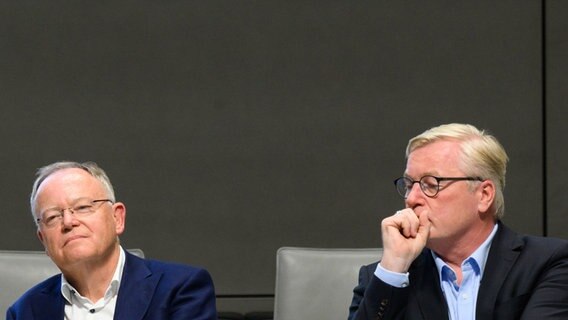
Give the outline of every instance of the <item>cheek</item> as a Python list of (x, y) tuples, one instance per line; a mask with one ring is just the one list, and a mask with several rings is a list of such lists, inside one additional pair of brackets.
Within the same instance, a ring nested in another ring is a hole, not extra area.
[(41, 236), (40, 240), (42, 244), (48, 253), (48, 256), (50, 251), (54, 251), (57, 246), (57, 242), (56, 238), (50, 235), (46, 235), (44, 232)]
[(48, 243), (51, 238), (49, 235), (44, 232), (42, 232), (38, 230), (37, 235), (39, 240), (45, 245)]
[(442, 201), (434, 201), (430, 203), (428, 208), (429, 214), (429, 218), (432, 223), (437, 224), (448, 222), (451, 222), (456, 215), (456, 208), (452, 202), (447, 200), (439, 199)]
[(98, 223), (91, 224), (90, 228), (89, 228), (92, 235), (92, 236), (97, 237), (110, 237), (114, 236), (115, 232), (116, 225), (112, 219), (107, 219), (103, 221), (99, 221)]

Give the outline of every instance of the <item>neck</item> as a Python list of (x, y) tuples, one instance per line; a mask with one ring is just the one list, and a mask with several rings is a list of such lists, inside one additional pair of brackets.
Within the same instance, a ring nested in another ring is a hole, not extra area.
[(464, 260), (471, 256), (486, 240), (491, 233), (496, 223), (492, 222), (476, 226), (476, 227), (468, 230), (462, 234), (451, 239), (441, 239), (429, 241), (428, 246), (433, 251), (447, 264), (456, 272), (457, 280), (458, 284), (461, 284), (462, 276), (461, 266)]
[(118, 246), (108, 255), (99, 259), (95, 259), (84, 262), (62, 271), (69, 283), (83, 296), (94, 302), (98, 301), (99, 299), (103, 298), (115, 272), (117, 267), (120, 255), (120, 250)]

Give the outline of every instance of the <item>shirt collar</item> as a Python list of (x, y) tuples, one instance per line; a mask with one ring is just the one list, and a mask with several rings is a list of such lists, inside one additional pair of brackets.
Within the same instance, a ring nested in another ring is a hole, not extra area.
[[(111, 281), (105, 293), (104, 299), (107, 300), (112, 298), (118, 294), (118, 289), (119, 289), (125, 263), (125, 255), (124, 250), (120, 245), (119, 255), (119, 259), (114, 273)], [(68, 303), (72, 303), (72, 297), (75, 293), (79, 295), (77, 291), (67, 280), (63, 274), (61, 274), (61, 293)], [(96, 301), (92, 302), (96, 304)]]
[[(479, 267), (479, 271), (482, 276), (486, 264), (489, 251), (492, 241), (498, 229), (498, 224), (496, 223), (492, 231), (485, 241), (467, 258), (462, 262), (471, 261), (472, 265)], [(444, 267), (449, 268), (447, 264), (433, 251), (431, 250), (432, 255), (436, 264), (440, 278), (441, 279), (445, 278), (443, 273)]]

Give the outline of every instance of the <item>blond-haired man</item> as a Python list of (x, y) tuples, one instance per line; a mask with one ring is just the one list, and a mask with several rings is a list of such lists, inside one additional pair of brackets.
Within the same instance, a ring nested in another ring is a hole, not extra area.
[(504, 225), (500, 220), (504, 212), (503, 192), (508, 158), (504, 149), (495, 137), (471, 125), (453, 123), (432, 128), (410, 140), (406, 150), (407, 164), (403, 177), (395, 180), (396, 189), (405, 200), (405, 208), (382, 220), (381, 229), (384, 252), (381, 262), (360, 268), (359, 284), (355, 289), (349, 319), (443, 319), (458, 320), (568, 319), (568, 241), (558, 239), (519, 235)]

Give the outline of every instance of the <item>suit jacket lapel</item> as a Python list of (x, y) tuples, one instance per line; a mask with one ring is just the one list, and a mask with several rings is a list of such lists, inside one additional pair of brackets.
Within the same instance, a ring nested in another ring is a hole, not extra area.
[[(448, 319), (448, 309), (447, 304), (440, 287), (440, 282), (438, 272), (430, 251), (429, 249), (423, 251), (416, 263), (416, 271), (409, 271), (411, 275), (415, 272), (416, 276), (411, 279), (411, 283), (415, 281), (416, 282), (415, 299), (417, 300), (419, 309), (423, 319), (441, 320)], [(416, 274), (417, 270), (421, 270), (423, 271)]]
[(153, 296), (161, 274), (152, 273), (146, 265), (144, 260), (134, 256), (126, 251), (126, 260), (116, 304), (114, 319), (126, 319), (133, 320), (142, 319), (146, 313)]
[(61, 292), (61, 275), (57, 275), (53, 280), (41, 293), (34, 301), (32, 305), (34, 319), (64, 319), (64, 311), (65, 301)]
[(514, 232), (499, 222), (499, 228), (492, 242), (479, 290), (476, 309), (476, 319), (490, 319), (493, 317), (496, 300), (502, 285), (505, 280), (508, 273), (518, 257), (523, 244)]

